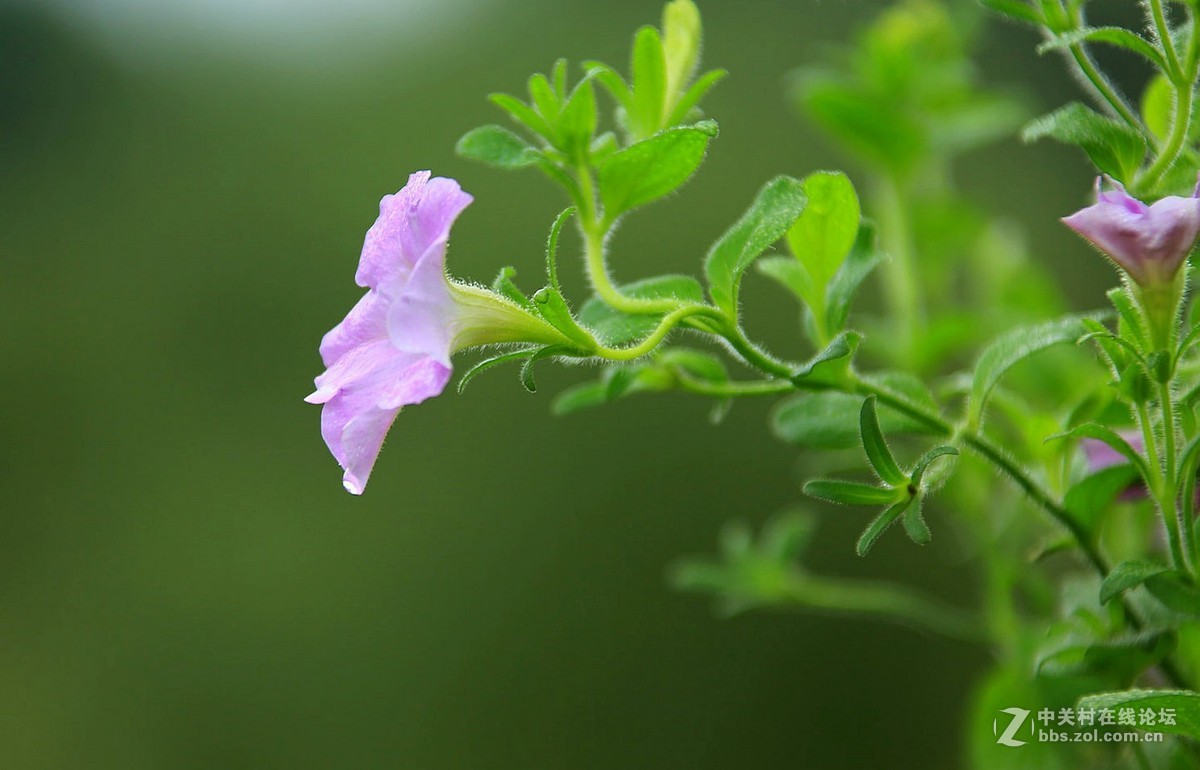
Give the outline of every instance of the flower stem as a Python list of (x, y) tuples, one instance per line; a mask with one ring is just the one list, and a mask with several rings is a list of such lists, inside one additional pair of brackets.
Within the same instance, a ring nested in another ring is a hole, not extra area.
[[(1071, 58), (1079, 73), (1092, 87), (1097, 97), (1125, 122), (1144, 136), (1149, 136), (1149, 133), (1136, 114), (1104, 74), (1100, 71), (1082, 43), (1076, 43), (1068, 47)], [(1085, 25), (1081, 3), (1072, 12), (1071, 22), (1076, 29), (1082, 29)]]

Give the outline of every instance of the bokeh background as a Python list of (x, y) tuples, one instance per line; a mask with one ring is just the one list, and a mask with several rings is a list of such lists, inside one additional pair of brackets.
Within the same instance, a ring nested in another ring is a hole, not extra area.
[[(546, 229), (563, 203), (536, 173), (505, 175), (455, 158), (453, 142), (470, 127), (501, 120), (484, 95), (516, 90), (560, 56), (625, 63), (632, 30), (659, 18), (658, 0), (553, 3), (549, 0), (250, 0), (0, 0), (0, 556), (0, 767), (22, 770), (345, 768), (958, 768), (970, 686), (988, 661), (982, 650), (871, 622), (770, 613), (718, 620), (704, 599), (671, 592), (663, 573), (675, 557), (712, 551), (722, 522), (737, 517), (756, 523), (798, 499), (805, 460), (767, 434), (765, 404), (739, 404), (721, 427), (708, 425), (706, 404), (683, 397), (648, 397), (560, 420), (549, 416), (550, 395), (588, 373), (542, 368), (539, 394), (527, 395), (509, 372), (495, 373), (400, 416), (363, 499), (348, 496), (318, 434), (318, 409), (301, 402), (320, 366), (315, 344), (358, 298), (352, 271), (379, 198), (422, 167), (458, 179), (477, 199), (456, 228), (449, 261), (454, 274), (486, 281), (505, 263), (536, 287)], [(733, 71), (707, 103), (723, 130), (702, 173), (679, 195), (630, 220), (614, 242), (614, 271), (626, 281), (654, 272), (697, 270), (699, 256), (771, 175), (840, 166), (843, 159), (799, 120), (785, 98), (784, 77), (865, 22), (883, 3), (823, 0), (708, 0), (706, 62)], [(1090, 183), (1082, 158), (1051, 146), (1023, 147), (1013, 140), (969, 157), (958, 175), (964, 187), (1029, 225), (1035, 254), (1051, 263), (1079, 308), (1097, 304), (1110, 277), (1053, 219), (1083, 203)], [(828, 510), (810, 560), (818, 570), (845, 575), (898, 575), (958, 603), (972, 600), (971, 565), (945, 538), (926, 549), (889, 537), (864, 561), (851, 554), (862, 516)], [(987, 81), (1024, 91), (1034, 109), (1055, 107), (1074, 87), (1055, 59), (1038, 59), (1032, 34), (1000, 24), (988, 26), (979, 59)], [(787, 349), (797, 314), (772, 288), (749, 286), (754, 327)], [(569, 268), (565, 279), (582, 300), (582, 276)]]

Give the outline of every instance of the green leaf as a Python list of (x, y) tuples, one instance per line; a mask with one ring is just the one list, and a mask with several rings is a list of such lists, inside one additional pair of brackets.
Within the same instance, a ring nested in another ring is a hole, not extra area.
[(1167, 64), (1159, 50), (1149, 41), (1128, 29), (1112, 26), (1105, 27), (1087, 27), (1059, 35), (1039, 45), (1037, 49), (1038, 54), (1070, 47), (1083, 42), (1103, 42), (1138, 54), (1146, 59), (1160, 71), (1168, 70)]
[(863, 446), (869, 462), (882, 481), (892, 486), (906, 485), (909, 479), (896, 462), (881, 430), (876, 410), (876, 396), (869, 396), (863, 403), (860, 413), (860, 429)]
[(556, 416), (564, 416), (586, 409), (600, 406), (608, 402), (607, 385), (601, 381), (591, 381), (572, 386), (559, 394), (552, 403), (551, 412)]
[(459, 140), (455, 148), (458, 155), (465, 158), (482, 162), (497, 168), (509, 170), (524, 168), (536, 163), (541, 154), (516, 135), (501, 127), (493, 125), (486, 125), (470, 131)]
[[(642, 339), (656, 328), (663, 314), (628, 314), (611, 307), (596, 295), (584, 302), (578, 320), (606, 345), (619, 345)], [(671, 299), (698, 303), (703, 301), (703, 289), (695, 279), (681, 275), (664, 275), (645, 279), (618, 287), (621, 293), (633, 298), (650, 300)]]
[(716, 123), (705, 121), (694, 125), (670, 129), (609, 155), (599, 166), (598, 174), (601, 196), (606, 220), (613, 221), (624, 212), (658, 199), (674, 191), (691, 177), (703, 160), (709, 142), (717, 133)]
[(662, 43), (658, 30), (651, 26), (645, 26), (637, 31), (635, 38), (631, 65), (632, 79), (632, 97), (629, 115), (634, 137), (639, 138), (650, 136), (660, 128), (663, 117), (666, 91), (666, 65)]
[(667, 121), (667, 125), (677, 125), (688, 120), (692, 110), (697, 108), (702, 100), (713, 87), (727, 76), (728, 72), (723, 69), (715, 69), (698, 78), (680, 98)]
[(1144, 122), (1148, 130), (1160, 141), (1165, 140), (1170, 132), (1171, 121), (1174, 108), (1173, 89), (1169, 79), (1160, 72), (1151, 78), (1143, 91), (1140, 102), (1140, 111)]
[(989, 396), (992, 390), (1006, 372), (1014, 365), (1037, 353), (1055, 345), (1074, 341), (1084, 334), (1086, 330), (1079, 316), (1069, 316), (1065, 318), (1029, 327), (1017, 328), (1006, 333), (995, 340), (983, 351), (976, 365), (973, 378), (969, 411), (969, 423), (976, 426), (980, 423)]
[(956, 448), (946, 445), (941, 445), (931, 449), (918, 459), (910, 474), (912, 486), (920, 490), (924, 475), (933, 462), (940, 458), (958, 456), (959, 452)]
[(594, 88), (589, 77), (585, 77), (575, 88), (563, 108), (559, 121), (559, 132), (562, 138), (564, 151), (570, 156), (577, 159), (586, 156), (588, 150), (597, 126), (597, 110)]
[(898, 500), (898, 494), (895, 490), (849, 481), (821, 479), (807, 482), (803, 488), (804, 494), (831, 502), (848, 505), (869, 506), (894, 503)]
[(656, 362), (665, 367), (679, 369), (696, 379), (715, 384), (728, 382), (728, 373), (722, 361), (715, 356), (705, 352), (684, 348), (669, 348), (656, 355)]
[(1176, 646), (1177, 638), (1174, 632), (1169, 630), (1154, 630), (1095, 640), (1088, 638), (1069, 637), (1063, 645), (1039, 657), (1036, 664), (1037, 673), (1044, 677), (1074, 678), (1088, 676), (1124, 682), (1132, 681), (1141, 673), (1170, 654)]
[(1130, 180), (1145, 159), (1146, 147), (1144, 138), (1136, 131), (1125, 124), (1104, 116), (1076, 101), (1028, 124), (1022, 133), (1023, 140), (1029, 143), (1048, 136), (1062, 143), (1080, 146), (1098, 169), (1121, 181)]
[(1158, 719), (1154, 725), (1139, 725), (1139, 729), (1155, 732), (1165, 732), (1200, 739), (1200, 693), (1186, 690), (1155, 690), (1133, 689), (1124, 691), (1094, 694), (1083, 697), (1078, 703), (1079, 708), (1093, 710), (1131, 708), (1140, 713), (1141, 709), (1153, 709), (1156, 713), (1166, 709), (1174, 714), (1174, 724), (1164, 724)]
[(1046, 442), (1062, 439), (1071, 439), (1088, 438), (1102, 441), (1127, 459), (1144, 479), (1151, 477), (1145, 458), (1114, 430), (1105, 426), (1095, 423), (1085, 423), (1066, 432), (1052, 435), (1046, 438)]
[(632, 94), (623, 77), (615, 69), (608, 65), (597, 61), (585, 61), (583, 65), (587, 74), (596, 80), (626, 112), (632, 110)]
[(923, 516), (921, 501), (919, 499), (908, 507), (903, 517), (903, 526), (907, 535), (915, 544), (925, 545), (932, 541), (932, 534)]
[(799, 216), (788, 230), (786, 238), (791, 250), (813, 279), (816, 291), (823, 291), (847, 256), (857, 237), (861, 212), (857, 195), (851, 182), (842, 172), (822, 172), (812, 173), (803, 180), (803, 189), (807, 202)]
[[(775, 436), (788, 443), (805, 449), (826, 450), (853, 449), (859, 442), (859, 419), (864, 401), (862, 397), (837, 391), (820, 391), (797, 395), (781, 401), (772, 412), (770, 424)], [(929, 433), (928, 428), (883, 404), (877, 408), (881, 429), (889, 434), (914, 434)], [(917, 403), (920, 399), (910, 399)]]
[(866, 556), (880, 536), (912, 505), (914, 498), (910, 497), (894, 503), (879, 514), (864, 530), (856, 544), (856, 554), (861, 557)]
[(1087, 532), (1094, 533), (1102, 514), (1109, 509), (1116, 498), (1140, 478), (1137, 469), (1131, 465), (1122, 464), (1100, 470), (1087, 476), (1069, 489), (1064, 498), (1063, 505), (1071, 515), (1073, 519), (1082, 524)]
[(760, 273), (774, 281), (802, 302), (806, 301), (805, 297), (811, 297), (812, 287), (812, 282), (806, 270), (793, 256), (787, 255), (764, 256), (754, 264)]
[(803, 210), (806, 200), (801, 181), (782, 175), (770, 181), (760, 190), (751, 206), (733, 226), (723, 234), (710, 249), (705, 260), (705, 271), (713, 301), (731, 319), (737, 316), (738, 290), (742, 276), (751, 263), (784, 235)]
[(1014, 20), (1039, 26), (1043, 23), (1041, 16), (1031, 7), (1021, 0), (980, 0), (983, 5)]
[(457, 385), (457, 393), (462, 394), (470, 382), (478, 375), (487, 370), (505, 363), (525, 359), (535, 354), (536, 349), (524, 349), (506, 353), (480, 361), (463, 374)]
[(927, 152), (928, 138), (924, 129), (917, 121), (881, 103), (877, 95), (869, 89), (860, 89), (834, 78), (810, 77), (801, 81), (798, 97), (806, 112), (831, 135), (868, 161), (890, 171), (906, 172)]
[(692, 0), (672, 0), (664, 6), (662, 26), (662, 44), (665, 68), (665, 89), (668, 99), (674, 99), (684, 88), (695, 72), (699, 59), (702, 31), (702, 24), (699, 11)]
[(514, 120), (522, 125), (534, 134), (549, 141), (553, 133), (549, 123), (533, 109), (517, 98), (503, 93), (494, 93), (487, 98), (510, 115)]
[(561, 108), (561, 104), (558, 96), (546, 77), (541, 74), (534, 74), (528, 80), (528, 90), (532, 103), (550, 127), (552, 132), (551, 137), (557, 137), (556, 129)]
[(1173, 570), (1147, 578), (1144, 582), (1146, 589), (1165, 606), (1177, 612), (1200, 618), (1200, 590), (1188, 575)]
[(1106, 604), (1125, 591), (1140, 585), (1149, 578), (1168, 571), (1168, 567), (1144, 560), (1127, 560), (1117, 565), (1105, 578), (1101, 586), (1099, 598), (1102, 604)]
[(492, 285), (492, 290), (503, 296), (524, 309), (532, 311), (536, 310), (534, 303), (517, 287), (514, 281), (516, 274), (515, 268), (506, 265), (500, 271)]
[(841, 332), (832, 340), (828, 346), (811, 358), (792, 373), (791, 380), (795, 382), (806, 381), (835, 383), (848, 366), (862, 340), (862, 336), (854, 332)]
[(545, 251), (547, 276), (550, 287), (561, 294), (561, 287), (558, 279), (557, 268), (557, 250), (559, 237), (562, 229), (566, 222), (577, 210), (573, 207), (568, 207), (558, 215), (550, 230)]
[(528, 392), (533, 393), (537, 391), (533, 368), (536, 363), (546, 358), (562, 355), (569, 355), (576, 352), (571, 348), (566, 346), (550, 345), (539, 349), (526, 359), (520, 370), (520, 380), (523, 386)]
[(578, 345), (585, 351), (592, 351), (595, 347), (595, 342), (589, 333), (579, 326), (562, 296), (559, 292), (551, 287), (545, 287), (534, 294), (532, 299), (539, 314), (549, 323)]
[(862, 282), (886, 258), (876, 247), (875, 228), (873, 224), (865, 222), (859, 227), (856, 240), (845, 261), (829, 283), (826, 291), (827, 327), (831, 332), (842, 331), (847, 321), (852, 301)]

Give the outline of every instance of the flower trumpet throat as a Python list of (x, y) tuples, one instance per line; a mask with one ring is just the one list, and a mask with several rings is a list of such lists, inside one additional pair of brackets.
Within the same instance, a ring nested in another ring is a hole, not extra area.
[(327, 370), (315, 379), (316, 390), (305, 401), (322, 405), (321, 433), (329, 449), (344, 471), (342, 484), (353, 494), (362, 494), (388, 431), (401, 408), (440, 394), (452, 376), (451, 354), (463, 349), (482, 345), (519, 342), (557, 344), (568, 341), (557, 330), (515, 304), (484, 289), (450, 281), (445, 271), (445, 257), (450, 230), (457, 217), (473, 200), (453, 179), (432, 178), (429, 171), (413, 173), (402, 190), (381, 200), (379, 216), (366, 234), (355, 282), (368, 290), (345, 318), (323, 337), (319, 350)]

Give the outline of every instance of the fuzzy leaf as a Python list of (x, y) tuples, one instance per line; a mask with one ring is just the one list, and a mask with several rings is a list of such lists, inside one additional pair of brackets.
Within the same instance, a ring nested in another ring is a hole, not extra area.
[(806, 202), (802, 182), (790, 177), (782, 176), (769, 181), (759, 192), (751, 206), (733, 226), (722, 235), (709, 251), (705, 260), (705, 271), (713, 302), (731, 318), (736, 318), (738, 291), (742, 276), (751, 263), (784, 235), (803, 210)]
[(1026, 126), (1022, 133), (1022, 139), (1029, 143), (1048, 136), (1062, 143), (1080, 146), (1098, 169), (1122, 181), (1130, 180), (1144, 160), (1146, 149), (1145, 140), (1138, 132), (1126, 125), (1104, 116), (1078, 102), (1073, 102), (1058, 110), (1035, 120)]
[(695, 125), (669, 129), (608, 156), (599, 166), (599, 183), (606, 219), (613, 221), (624, 212), (658, 199), (674, 191), (691, 177), (703, 160), (708, 143), (717, 133), (717, 125), (711, 121), (704, 121)]
[(1054, 345), (1075, 341), (1087, 331), (1080, 317), (1068, 317), (1034, 326), (1014, 329), (996, 339), (982, 353), (976, 365), (972, 384), (969, 417), (970, 423), (978, 426), (992, 390), (1006, 372), (1013, 366), (1031, 356)]
[(487, 125), (471, 130), (458, 141), (455, 150), (461, 157), (485, 163), (494, 167), (509, 170), (524, 168), (536, 163), (540, 156), (539, 152), (513, 133), (499, 126)]

